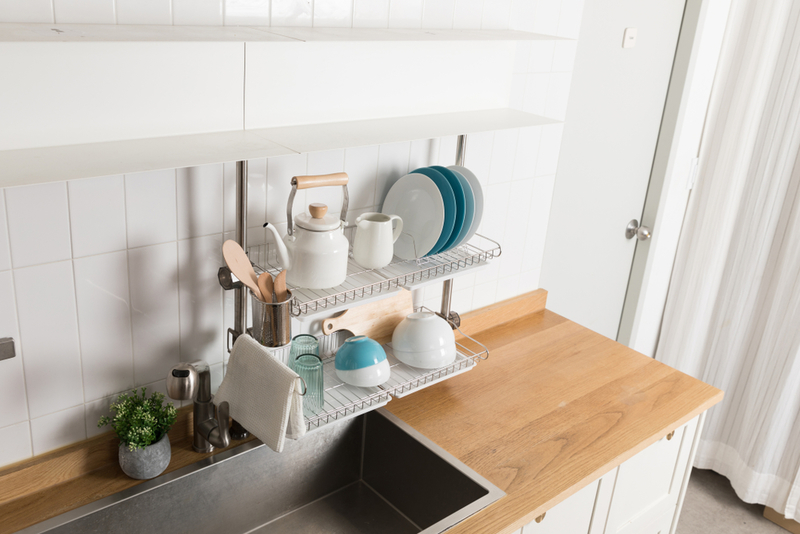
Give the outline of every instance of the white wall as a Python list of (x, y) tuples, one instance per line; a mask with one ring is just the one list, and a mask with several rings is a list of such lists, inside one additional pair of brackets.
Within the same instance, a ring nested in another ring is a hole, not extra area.
[[(214, 384), (221, 382), (226, 356), (223, 333), (232, 323), (232, 296), (219, 288), (215, 273), (222, 263), (221, 244), (234, 231), (234, 163), (0, 189), (0, 337), (11, 336), (17, 341), (17, 357), (0, 363), (0, 466), (98, 434), (96, 423), (117, 393), (139, 386), (163, 392), (165, 372), (177, 361), (202, 358), (211, 363)], [(137, 0), (27, 0), (23, 2), (0, 1), (0, 22), (78, 22), (135, 24), (237, 24), (517, 29), (577, 38), (583, 0), (406, 0), (304, 1), (269, 0), (153, 0), (145, 5)], [(503, 244), (503, 256), (482, 273), (456, 280), (453, 307), (463, 313), (537, 288), (562, 129), (558, 124), (469, 135), (466, 163), (482, 180), (486, 199), (485, 217), (480, 231)], [(251, 245), (266, 242), (262, 221), (284, 221), (290, 176), (345, 171), (350, 174), (351, 217), (380, 206), (390, 183), (417, 166), (453, 163), (456, 137), (250, 160), (249, 220)], [(576, 42), (521, 43), (516, 56), (514, 107), (559, 119), (564, 119)], [(438, 308), (441, 285), (425, 288), (425, 304)], [(339, 201), (321, 190), (299, 196), (297, 207), (320, 195), (334, 205)]]

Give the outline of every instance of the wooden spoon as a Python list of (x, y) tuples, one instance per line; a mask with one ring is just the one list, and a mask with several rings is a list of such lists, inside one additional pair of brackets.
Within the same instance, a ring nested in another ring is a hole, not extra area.
[(264, 300), (258, 287), (258, 278), (247, 255), (239, 244), (232, 240), (228, 240), (223, 243), (222, 251), (224, 259), (228, 267), (234, 275), (254, 293), (259, 300)]
[(277, 303), (285, 302), (288, 297), (286, 283), (286, 270), (282, 270), (275, 278), (274, 283), (274, 290)]
[(267, 303), (273, 303), (273, 280), (271, 274), (267, 272), (263, 272), (258, 278), (258, 287), (260, 291), (262, 296), (262, 300)]

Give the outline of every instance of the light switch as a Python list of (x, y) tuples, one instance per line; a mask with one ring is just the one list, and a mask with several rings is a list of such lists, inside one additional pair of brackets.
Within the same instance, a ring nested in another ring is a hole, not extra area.
[(635, 46), (638, 32), (637, 28), (626, 28), (624, 31), (622, 47), (625, 48), (632, 48)]

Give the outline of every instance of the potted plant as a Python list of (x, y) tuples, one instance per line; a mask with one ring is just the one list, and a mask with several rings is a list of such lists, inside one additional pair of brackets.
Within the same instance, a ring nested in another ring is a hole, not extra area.
[(114, 417), (102, 416), (98, 423), (98, 427), (110, 424), (121, 441), (119, 448), (119, 461), (122, 469), (129, 477), (137, 479), (148, 479), (156, 477), (164, 471), (170, 462), (171, 448), (167, 433), (176, 420), (177, 412), (172, 403), (164, 404), (164, 394), (155, 391), (150, 398), (146, 398), (146, 388), (142, 388), (140, 395), (135, 388), (130, 395), (122, 393), (110, 407)]

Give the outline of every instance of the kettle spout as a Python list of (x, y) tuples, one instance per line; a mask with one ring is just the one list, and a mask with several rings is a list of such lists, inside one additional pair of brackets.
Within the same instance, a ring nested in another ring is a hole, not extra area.
[(291, 270), (292, 268), (290, 256), (286, 247), (277, 229), (274, 225), (270, 225), (267, 221), (263, 226), (273, 233), (274, 239), (279, 261), (284, 270)]

